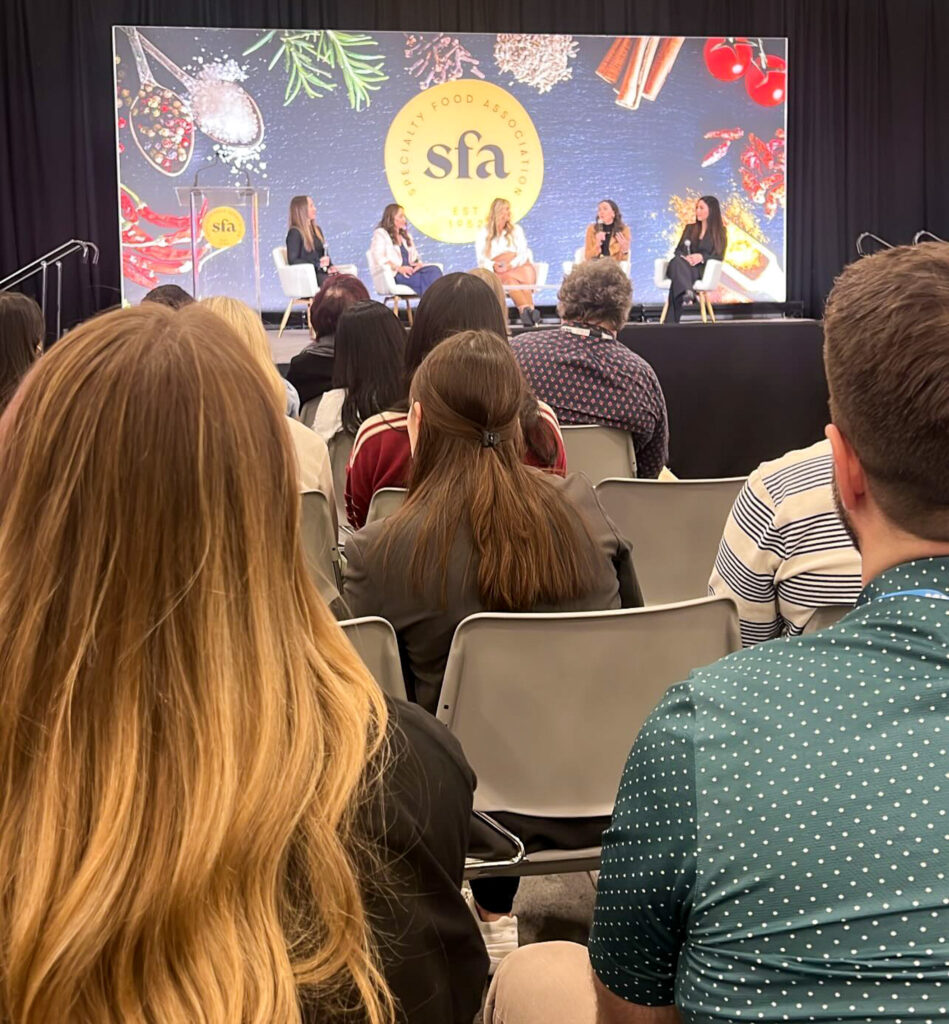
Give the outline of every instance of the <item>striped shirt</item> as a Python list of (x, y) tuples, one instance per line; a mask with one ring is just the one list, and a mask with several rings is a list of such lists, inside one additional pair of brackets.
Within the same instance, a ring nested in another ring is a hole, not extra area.
[(731, 597), (738, 606), (743, 647), (786, 634), (800, 635), (818, 608), (854, 604), (861, 590), (861, 561), (835, 509), (832, 488), (833, 467), (830, 443), (825, 440), (805, 449), (793, 451), (774, 461), (761, 464), (748, 478), (728, 517), (709, 585), (709, 594)]

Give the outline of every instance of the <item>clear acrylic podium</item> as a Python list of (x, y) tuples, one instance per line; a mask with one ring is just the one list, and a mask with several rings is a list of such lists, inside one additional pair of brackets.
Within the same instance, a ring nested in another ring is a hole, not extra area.
[(259, 210), (269, 204), (269, 189), (256, 187), (248, 182), (243, 185), (199, 185), (196, 178), (194, 185), (175, 188), (180, 205), (190, 209), (193, 295), (196, 300), (214, 295), (227, 295), (241, 299), (261, 313), (259, 238)]

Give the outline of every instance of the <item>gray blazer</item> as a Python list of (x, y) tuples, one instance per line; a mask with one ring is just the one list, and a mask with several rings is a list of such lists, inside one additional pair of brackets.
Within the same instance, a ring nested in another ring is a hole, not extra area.
[[(417, 702), (434, 714), (454, 630), (466, 616), (485, 610), (478, 595), (476, 563), (466, 572), (471, 546), (470, 534), (459, 528), (449, 559), (444, 597), (436, 580), (419, 593), (411, 586), (409, 569), (414, 547), (407, 535), (386, 554), (385, 535), (387, 524), (385, 520), (369, 524), (347, 540), (343, 599), (348, 616), (378, 615), (391, 622), (399, 639), (410, 696), (413, 688)], [(582, 514), (602, 556), (593, 590), (583, 599), (533, 609), (537, 611), (599, 610), (643, 606), (643, 598), (633, 569), (630, 544), (621, 537), (603, 510), (588, 479), (574, 473), (565, 478), (547, 477)]]

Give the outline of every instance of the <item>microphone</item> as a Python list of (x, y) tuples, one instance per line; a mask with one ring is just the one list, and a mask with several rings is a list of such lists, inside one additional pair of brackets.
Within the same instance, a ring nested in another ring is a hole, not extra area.
[(691, 240), (687, 238), (684, 240), (685, 254), (686, 256), (690, 255), (691, 251)]

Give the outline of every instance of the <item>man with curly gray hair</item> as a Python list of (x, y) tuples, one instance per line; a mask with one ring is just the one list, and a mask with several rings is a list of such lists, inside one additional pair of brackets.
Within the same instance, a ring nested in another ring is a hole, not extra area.
[(639, 477), (657, 477), (668, 457), (668, 424), (664, 397), (654, 370), (646, 361), (617, 341), (617, 333), (626, 321), (632, 302), (632, 286), (628, 277), (614, 260), (597, 260), (578, 264), (563, 282), (558, 297), (558, 311), (562, 319), (561, 327), (521, 332), (510, 344), (537, 397), (552, 407), (562, 425), (597, 424), (627, 431), (632, 435)]

